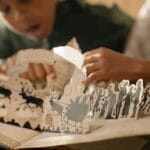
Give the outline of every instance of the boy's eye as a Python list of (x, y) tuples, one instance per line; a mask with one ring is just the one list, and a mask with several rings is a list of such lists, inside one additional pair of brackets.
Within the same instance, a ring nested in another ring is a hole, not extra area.
[(3, 13), (6, 14), (10, 12), (11, 11), (11, 7), (8, 5), (6, 5), (3, 9)]

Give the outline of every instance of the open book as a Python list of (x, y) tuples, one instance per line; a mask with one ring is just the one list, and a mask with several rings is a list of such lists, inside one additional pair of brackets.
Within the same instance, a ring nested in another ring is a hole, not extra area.
[[(32, 50), (20, 51), (17, 56), (15, 65), (9, 69), (9, 77), (7, 81), (0, 81), (0, 121), (2, 122), (0, 125), (0, 143), (7, 145), (12, 148), (26, 148), (49, 147), (82, 143), (87, 143), (109, 139), (140, 135), (150, 135), (150, 130), (149, 128), (150, 118), (149, 114), (150, 110), (149, 84), (145, 88), (143, 85), (143, 80), (139, 79), (136, 83), (132, 84), (127, 80), (124, 80), (119, 83), (110, 82), (105, 84), (102, 82), (97, 84), (93, 83), (86, 88), (82, 82), (87, 77), (82, 69), (81, 69), (84, 58), (82, 54), (77, 50), (68, 46), (54, 48), (52, 52), (41, 50), (36, 51)], [(55, 80), (50, 77), (47, 78), (47, 84), (41, 89), (38, 88), (30, 82), (19, 77), (20, 73), (25, 72), (29, 63), (47, 63), (53, 65), (59, 77)]]
[(34, 131), (29, 129), (22, 128), (14, 126), (1, 123), (0, 124), (0, 144), (1, 144), (8, 147), (12, 149), (19, 149), (36, 148), (53, 147), (65, 145), (65, 146), (72, 145), (76, 144), (89, 143), (113, 139), (123, 138), (130, 137), (145, 135), (150, 135), (149, 122), (150, 124), (150, 117), (146, 116), (148, 117), (141, 118), (136, 120), (135, 119), (125, 120), (103, 120), (95, 121), (95, 126), (93, 126), (93, 130), (91, 133), (85, 134), (72, 134), (41, 132)]

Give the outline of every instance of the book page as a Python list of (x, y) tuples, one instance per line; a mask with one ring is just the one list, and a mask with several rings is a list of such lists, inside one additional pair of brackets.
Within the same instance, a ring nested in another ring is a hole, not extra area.
[(0, 145), (3, 145), (10, 148), (16, 148), (14, 147), (18, 146), (34, 137), (40, 134), (39, 132), (31, 130), (18, 127), (16, 127), (11, 125), (0, 123)]
[(96, 121), (91, 125), (92, 131), (91, 133), (85, 134), (67, 134), (55, 133), (51, 133), (45, 132), (37, 136), (31, 140), (25, 143), (18, 147), (16, 148), (36, 148), (51, 147), (63, 145), (71, 145), (76, 144), (89, 143), (94, 142), (107, 140), (112, 139), (129, 137), (145, 135), (149, 135), (150, 134), (150, 130), (149, 126), (150, 122), (150, 116), (148, 117), (149, 116), (142, 118), (141, 118), (137, 120), (135, 119), (129, 119), (109, 120), (102, 120)]

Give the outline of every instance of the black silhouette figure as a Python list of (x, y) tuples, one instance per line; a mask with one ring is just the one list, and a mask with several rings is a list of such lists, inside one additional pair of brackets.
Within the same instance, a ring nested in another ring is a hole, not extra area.
[(0, 87), (0, 94), (1, 94), (10, 99), (10, 95), (12, 94), (11, 90), (8, 89), (4, 87)]
[(18, 95), (21, 95), (23, 99), (25, 99), (27, 104), (31, 103), (36, 105), (36, 107), (41, 107), (42, 109), (43, 104), (43, 100), (40, 98), (34, 96), (28, 95), (27, 94), (22, 87), (22, 90), (20, 94)]
[(122, 104), (122, 100), (123, 102), (126, 98), (128, 93), (129, 81), (127, 80), (122, 80), (124, 81), (120, 82), (119, 87), (119, 92), (118, 99), (116, 105), (116, 114), (115, 112), (116, 118), (115, 116), (116, 120), (119, 116), (121, 110)]

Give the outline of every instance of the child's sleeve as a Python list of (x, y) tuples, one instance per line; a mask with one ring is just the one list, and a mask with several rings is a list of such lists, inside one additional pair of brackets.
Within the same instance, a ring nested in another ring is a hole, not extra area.
[(10, 35), (7, 30), (4, 26), (0, 24), (0, 59), (4, 59), (11, 55), (11, 51), (9, 41), (9, 35)]

